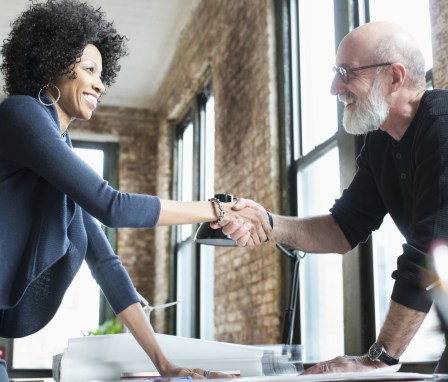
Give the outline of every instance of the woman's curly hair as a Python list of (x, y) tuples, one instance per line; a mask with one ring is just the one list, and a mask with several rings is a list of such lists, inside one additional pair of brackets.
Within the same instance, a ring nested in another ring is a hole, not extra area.
[(3, 59), (0, 69), (4, 76), (5, 83), (4, 92), (10, 95), (29, 95), (36, 96), (41, 88), (47, 84), (53, 82), (62, 75), (67, 75), (71, 78), (75, 78), (74, 64), (79, 61), (84, 49), (87, 44), (94, 44), (101, 53), (103, 68), (101, 79), (106, 87), (110, 86), (114, 81), (120, 67), (118, 60), (127, 54), (126, 37), (118, 34), (113, 23), (106, 20), (101, 8), (95, 9), (92, 5), (76, 0), (48, 0), (44, 3), (37, 3), (31, 0), (31, 4), (11, 25), (12, 29), (7, 38), (3, 42), (1, 52)]

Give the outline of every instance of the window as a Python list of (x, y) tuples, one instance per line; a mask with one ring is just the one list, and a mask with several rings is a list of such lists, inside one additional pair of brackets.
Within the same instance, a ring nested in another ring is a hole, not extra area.
[[(193, 239), (193, 225), (182, 225), (175, 228), (176, 232), (177, 294), (177, 300), (182, 302), (177, 307), (176, 322), (176, 333), (181, 336), (188, 337), (195, 335), (196, 302), (195, 287), (196, 265), (195, 247)], [(193, 178), (193, 134), (194, 126), (192, 120), (187, 120), (186, 124), (180, 128), (177, 143), (178, 152), (177, 199), (184, 201), (193, 201), (193, 184), (197, 184)]]
[[(215, 138), (215, 104), (213, 95), (208, 91), (208, 96), (205, 100), (205, 107), (201, 109), (201, 121), (206, 122), (201, 124), (201, 150), (202, 154), (200, 159), (202, 176), (201, 183), (202, 191), (200, 197), (201, 201), (207, 199), (214, 195)], [(209, 340), (214, 340), (214, 257), (215, 251), (214, 247), (201, 245), (200, 248), (200, 254), (201, 258), (200, 265), (200, 329), (199, 338)]]
[[(101, 300), (100, 289), (91, 275), (86, 263), (84, 263), (67, 292), (58, 311), (53, 319), (45, 328), (33, 335), (13, 341), (12, 360), (11, 365), (13, 369), (51, 369), (53, 356), (64, 351), (69, 338), (82, 336), (95, 329), (105, 318), (100, 309), (105, 302)], [(112, 151), (110, 145), (98, 143), (92, 144), (73, 141), (74, 151), (79, 155), (99, 174), (106, 177), (111, 170), (106, 168), (105, 163), (111, 160)]]
[[(343, 353), (343, 337), (344, 333), (343, 320), (342, 269), (342, 256), (335, 254), (315, 254), (302, 259), (300, 279), (301, 323), (302, 342), (306, 361), (332, 358), (337, 355)], [(333, 204), (334, 200), (339, 194), (339, 186), (338, 149), (336, 144), (318, 159), (298, 171), (298, 182), (299, 216), (304, 217), (322, 214), (328, 212), (328, 206)], [(323, 185), (323, 179), (327, 179)]]
[[(335, 44), (334, 39), (334, 14), (331, 0), (324, 0), (324, 3), (301, 1), (291, 1), (292, 29), (291, 39), (292, 51), (293, 88), (294, 99), (300, 103), (293, 102), (293, 112), (295, 135), (295, 159), (311, 152), (315, 147), (324, 142), (336, 133), (338, 126), (336, 122), (336, 106), (335, 97), (330, 94), (330, 87), (333, 76), (331, 69), (334, 61)], [(316, 35), (315, 14), (319, 14), (320, 33)]]
[[(290, 0), (291, 50), (292, 115), (293, 125), (293, 165), (296, 169), (297, 186), (296, 190), (297, 206), (296, 214), (300, 217), (326, 213), (340, 193), (339, 170), (339, 151), (336, 133), (338, 129), (336, 99), (330, 93), (335, 47), (333, 0), (328, 0), (319, 2)], [(301, 342), (304, 346), (304, 359), (309, 362), (330, 358), (342, 353), (344, 349), (342, 271), (342, 256), (334, 254), (316, 255), (306, 256), (301, 263), (300, 276), (300, 302)], [(315, 33), (315, 14), (319, 14), (319, 34)]]
[[(176, 319), (176, 331), (177, 335), (189, 337), (197, 337), (210, 340), (214, 340), (214, 248), (209, 246), (200, 246), (195, 243), (194, 238), (197, 226), (186, 225), (174, 227), (175, 241), (174, 252), (177, 274), (176, 299), (181, 301), (177, 308)], [(175, 155), (175, 199), (185, 201), (204, 200), (214, 196), (214, 100), (211, 90), (211, 85), (207, 85), (204, 89), (193, 101), (188, 114), (185, 118), (177, 127), (177, 135)]]

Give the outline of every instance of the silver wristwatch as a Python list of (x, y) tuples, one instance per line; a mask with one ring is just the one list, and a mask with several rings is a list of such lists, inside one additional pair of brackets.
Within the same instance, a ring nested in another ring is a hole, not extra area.
[(389, 355), (383, 345), (379, 342), (375, 342), (369, 349), (367, 355), (370, 360), (375, 361), (381, 361), (390, 366), (395, 365), (399, 363), (399, 360)]

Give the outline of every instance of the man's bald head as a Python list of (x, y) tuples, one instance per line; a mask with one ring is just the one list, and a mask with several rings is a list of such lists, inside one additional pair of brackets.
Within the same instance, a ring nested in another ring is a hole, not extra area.
[(352, 67), (374, 64), (382, 62), (402, 63), (407, 68), (407, 79), (413, 87), (420, 88), (425, 86), (425, 63), (423, 54), (417, 42), (412, 35), (398, 25), (390, 22), (379, 21), (364, 24), (355, 29), (344, 37), (339, 46), (336, 59), (338, 66), (342, 63), (348, 64)]

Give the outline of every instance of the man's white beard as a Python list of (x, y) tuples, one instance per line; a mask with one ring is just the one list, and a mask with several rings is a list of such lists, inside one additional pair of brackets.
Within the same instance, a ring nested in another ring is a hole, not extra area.
[(356, 102), (356, 105), (354, 111), (350, 111), (344, 110), (343, 125), (346, 131), (351, 134), (359, 135), (376, 130), (381, 126), (387, 117), (389, 112), (389, 107), (383, 95), (380, 81), (375, 80), (372, 87), (365, 100), (359, 100), (354, 94), (350, 92), (342, 94), (338, 97), (341, 102), (347, 103)]

